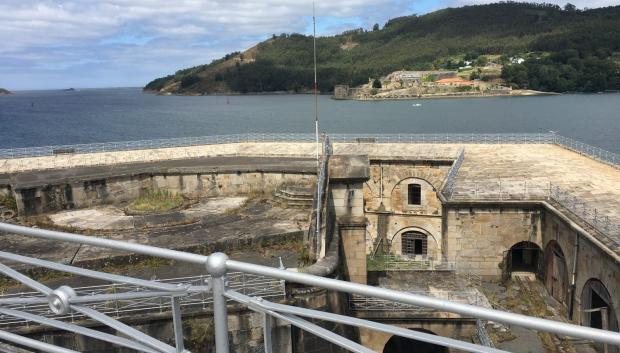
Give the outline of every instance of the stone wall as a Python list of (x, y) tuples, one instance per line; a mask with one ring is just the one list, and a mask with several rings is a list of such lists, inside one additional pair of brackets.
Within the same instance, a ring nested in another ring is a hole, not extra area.
[(230, 196), (258, 192), (271, 193), (280, 185), (284, 183), (292, 183), (309, 185), (315, 182), (316, 176), (309, 174), (301, 173), (245, 172), (229, 173), (181, 174), (167, 174), (163, 175), (141, 174), (137, 175), (87, 180), (58, 185), (47, 185), (34, 188), (22, 189), (15, 192), (19, 215), (31, 215), (77, 208), (86, 208), (103, 204), (124, 205), (151, 190), (165, 189), (178, 194), (191, 198), (222, 196)]
[(450, 205), (445, 208), (445, 227), (443, 233), (444, 254), (452, 261), (456, 261), (459, 270), (479, 275), (496, 277), (502, 274), (502, 264), (507, 251), (514, 245), (523, 241), (530, 241), (541, 246), (542, 242), (541, 227), (541, 211), (540, 206), (532, 205), (495, 205), (474, 204), (470, 205)]
[(11, 187), (8, 185), (0, 185), (0, 197), (5, 197), (11, 194)]
[[(620, 263), (617, 258), (602, 250), (600, 246), (596, 245), (588, 234), (573, 222), (559, 215), (555, 209), (549, 208), (544, 212), (543, 223), (543, 234), (542, 239), (545, 252), (545, 269), (549, 269), (550, 253), (549, 249), (557, 246), (563, 255), (567, 270), (565, 279), (568, 283), (566, 287), (567, 292), (562, 295), (556, 295), (572, 313), (572, 319), (583, 325), (587, 325), (587, 318), (582, 311), (590, 308), (588, 303), (584, 301), (584, 291), (589, 281), (597, 281), (601, 283), (610, 295), (612, 310), (615, 317), (615, 323), (610, 323), (610, 329), (618, 331), (617, 324), (620, 320), (620, 296), (616, 294), (620, 293)], [(545, 284), (549, 291), (552, 287), (552, 282), (559, 279), (553, 277), (551, 271), (545, 271), (544, 278)]]
[[(380, 238), (384, 239), (384, 250), (397, 255), (402, 254), (401, 236), (405, 231), (416, 231), (428, 235), (428, 249), (427, 253), (429, 257), (438, 258), (442, 257), (442, 205), (438, 193), (450, 167), (442, 162), (416, 161), (372, 161), (370, 168), (370, 179), (364, 185), (364, 209), (368, 222), (367, 252), (370, 253)], [(421, 205), (408, 205), (408, 184), (418, 184), (421, 188)]]

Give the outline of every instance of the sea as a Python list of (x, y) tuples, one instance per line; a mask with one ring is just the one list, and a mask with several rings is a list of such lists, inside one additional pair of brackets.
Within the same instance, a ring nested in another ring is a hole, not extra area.
[[(138, 88), (118, 88), (114, 89), (92, 89), (44, 91), (23, 91), (0, 97), (0, 148), (26, 147), (199, 136), (257, 132), (314, 133), (314, 98), (310, 95), (174, 96), (164, 96), (144, 93)], [(560, 134), (620, 154), (620, 93), (599, 94), (569, 94), (546, 96), (431, 99), (369, 102), (332, 100), (329, 96), (320, 96), (318, 103), (320, 132), (331, 133), (532, 133), (555, 131)]]

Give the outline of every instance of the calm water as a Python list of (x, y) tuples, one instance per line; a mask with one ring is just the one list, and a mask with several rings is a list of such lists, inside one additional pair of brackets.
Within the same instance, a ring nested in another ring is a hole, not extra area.
[[(19, 92), (13, 95), (0, 97), (0, 148), (132, 140), (254, 132), (314, 132), (313, 98), (307, 95), (266, 96), (194, 97), (159, 96), (141, 93), (139, 89), (102, 89), (100, 90)], [(412, 101), (359, 102), (349, 101), (333, 101), (326, 96), (320, 97), (321, 131), (331, 133), (407, 133), (456, 132), (460, 133), (543, 132), (554, 130), (564, 135), (616, 152), (620, 152), (620, 94), (597, 94), (538, 97), (521, 97), (421, 100), (422, 107), (412, 107)]]

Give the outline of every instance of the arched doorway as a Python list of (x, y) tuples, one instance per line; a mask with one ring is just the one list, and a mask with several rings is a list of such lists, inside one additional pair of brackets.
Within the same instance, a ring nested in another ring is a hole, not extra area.
[(559, 245), (556, 241), (552, 241), (545, 247), (545, 285), (549, 293), (554, 298), (565, 305), (568, 304), (568, 288), (569, 284), (567, 263), (563, 252)]
[(517, 272), (527, 272), (538, 273), (540, 268), (540, 262), (542, 259), (542, 252), (539, 246), (533, 242), (523, 241), (512, 246), (507, 255), (507, 263), (506, 270), (508, 273)]
[[(408, 353), (412, 352), (419, 353), (449, 353), (449, 349), (445, 347), (434, 344), (397, 336), (392, 336), (384, 346), (383, 353)], [(431, 331), (417, 328), (411, 330), (436, 335)]]
[[(605, 285), (598, 279), (592, 278), (586, 282), (582, 290), (581, 299), (581, 324), (585, 326), (601, 329), (605, 329), (618, 332), (618, 323), (615, 311), (611, 297)], [(609, 352), (618, 353), (618, 348), (613, 346), (609, 346)], [(597, 345), (600, 351), (602, 351), (602, 345)], [(605, 311), (596, 310), (601, 308), (606, 308)], [(606, 311), (606, 316), (602, 315)]]

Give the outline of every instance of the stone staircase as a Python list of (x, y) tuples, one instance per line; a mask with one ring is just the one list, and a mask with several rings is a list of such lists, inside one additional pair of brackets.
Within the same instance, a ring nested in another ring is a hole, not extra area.
[(285, 208), (312, 208), (313, 203), (314, 191), (315, 193), (314, 187), (310, 186), (283, 186), (275, 192), (275, 201)]

